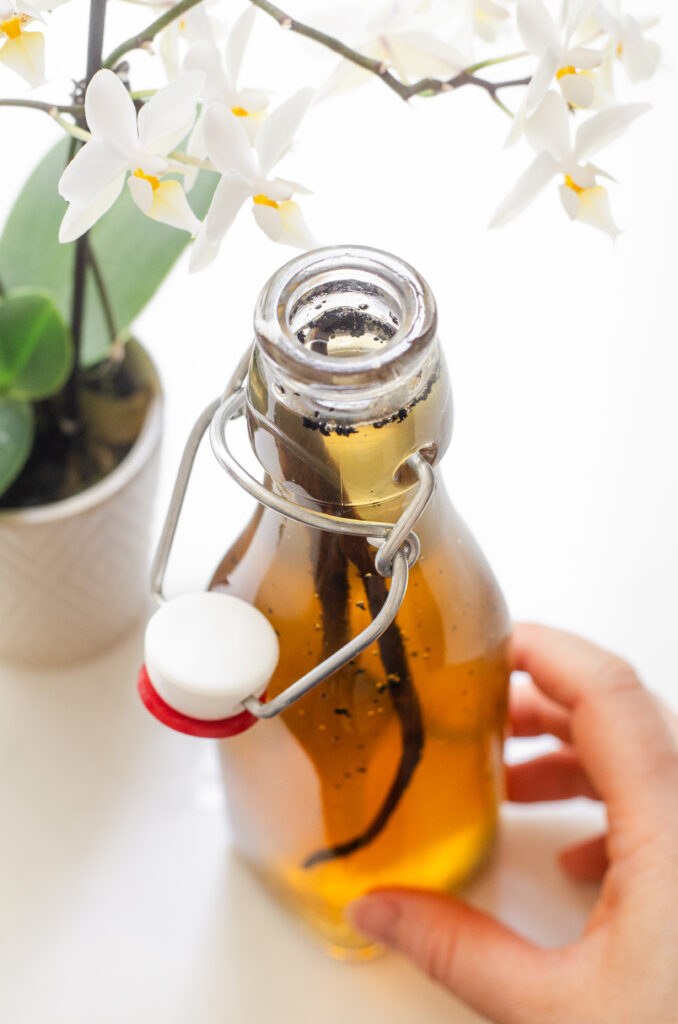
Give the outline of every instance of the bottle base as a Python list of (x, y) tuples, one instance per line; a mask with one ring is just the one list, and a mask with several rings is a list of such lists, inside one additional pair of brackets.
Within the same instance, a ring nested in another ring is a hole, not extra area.
[[(455, 863), (454, 859), (448, 861), (448, 870), (441, 876), (434, 878), (423, 870), (413, 876), (401, 877), (395, 868), (390, 877), (371, 881), (367, 880), (347, 899), (340, 905), (330, 904), (318, 894), (300, 891), (277, 873), (263, 867), (243, 851), (237, 851), (238, 857), (273, 896), (283, 905), (294, 921), (332, 959), (343, 962), (357, 963), (378, 959), (387, 948), (370, 940), (350, 926), (344, 917), (344, 909), (348, 904), (373, 888), (390, 886), (397, 887), (421, 888), (440, 893), (451, 893), (470, 881), (485, 867), (494, 849), (497, 831), (494, 825), (480, 836), (475, 828), (474, 842), (469, 842), (470, 835), (464, 837), (467, 856), (450, 871), (449, 865)], [(426, 857), (422, 855), (420, 869), (426, 862)]]

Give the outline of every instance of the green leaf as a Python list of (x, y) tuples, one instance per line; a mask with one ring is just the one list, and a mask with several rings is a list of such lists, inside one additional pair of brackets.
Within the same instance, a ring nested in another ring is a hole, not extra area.
[[(66, 207), (65, 201), (58, 195), (57, 184), (68, 158), (70, 140), (65, 139), (50, 151), (30, 176), (10, 213), (0, 241), (0, 283), (7, 289), (23, 286), (44, 288), (51, 292), (64, 318), (70, 323), (73, 266), (75, 243), (63, 245), (58, 242), (58, 229)], [(126, 186), (113, 207), (90, 231), (90, 242), (109, 296), (117, 333), (122, 334), (149, 301), (189, 241), (188, 233), (164, 225), (145, 217), (132, 201)], [(86, 280), (82, 362), (87, 367), (107, 356), (112, 338), (94, 277), (90, 270)], [(201, 173), (190, 195), (190, 202), (199, 217), (204, 217), (217, 181), (215, 174)]]
[(5, 392), (12, 398), (34, 400), (45, 398), (57, 392), (69, 377), (73, 363), (73, 345), (69, 330), (49, 293), (28, 289), (15, 289), (0, 301), (0, 393)]
[(34, 420), (32, 407), (28, 403), (11, 399), (0, 399), (0, 495), (4, 492), (23, 469), (32, 449), (34, 433)]

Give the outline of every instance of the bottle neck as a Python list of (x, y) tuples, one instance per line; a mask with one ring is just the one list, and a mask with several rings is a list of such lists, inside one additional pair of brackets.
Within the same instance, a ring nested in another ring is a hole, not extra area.
[(290, 378), (255, 348), (248, 381), (247, 416), (251, 442), (258, 459), (275, 486), (298, 504), (343, 515), (394, 521), (411, 498), (417, 479), (406, 464), (408, 457), (421, 451), (430, 462), (436, 465), (449, 444), (452, 425), (452, 404), (447, 370), (437, 343), (433, 344), (415, 373), (395, 379), (391, 387), (375, 386), (357, 402), (353, 396), (341, 395), (341, 388), (329, 396), (304, 387)]
[(303, 254), (281, 268), (262, 290), (254, 313), (255, 341), (247, 385), (247, 417), (253, 449), (273, 484), (301, 504), (342, 515), (380, 518), (375, 509), (397, 511), (411, 494), (417, 480), (405, 462), (412, 454), (422, 451), (432, 463), (442, 456), (450, 439), (452, 418), (449, 380), (436, 333), (436, 307), (429, 287), (411, 266), (385, 252), (359, 247), (336, 247)]

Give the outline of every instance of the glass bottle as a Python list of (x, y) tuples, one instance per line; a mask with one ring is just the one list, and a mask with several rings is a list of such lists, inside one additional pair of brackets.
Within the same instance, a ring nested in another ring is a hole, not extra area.
[[(449, 891), (487, 856), (495, 831), (502, 784), (502, 748), (508, 680), (507, 643), (510, 626), (503, 596), (481, 552), (453, 508), (438, 473), (435, 495), (415, 527), (422, 553), (410, 573), (408, 591), (398, 616), (382, 639), (279, 716), (219, 743), (235, 846), (287, 905), (313, 926), (336, 955), (361, 957), (374, 951), (343, 919), (345, 905), (375, 886), (402, 885)], [(279, 270), (260, 293), (255, 312), (255, 340), (247, 384), (246, 417), (252, 446), (272, 488), (297, 503), (340, 516), (395, 522), (413, 495), (417, 480), (405, 460), (419, 450), (436, 467), (448, 446), (453, 418), (449, 379), (436, 332), (436, 306), (428, 285), (412, 267), (387, 253), (360, 247), (336, 247), (303, 254)], [(312, 530), (261, 507), (219, 565), (210, 587), (250, 600), (272, 622), (280, 638), (281, 657), (267, 694), (274, 696), (365, 627), (383, 603), (388, 582), (375, 571), (373, 547), (365, 539)]]

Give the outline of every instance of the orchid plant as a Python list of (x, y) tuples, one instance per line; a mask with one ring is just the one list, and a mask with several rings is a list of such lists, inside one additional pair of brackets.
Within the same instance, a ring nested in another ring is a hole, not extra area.
[[(554, 180), (566, 216), (617, 237), (605, 183), (615, 179), (588, 160), (648, 109), (646, 103), (618, 103), (616, 64), (633, 88), (654, 74), (660, 64), (660, 47), (646, 36), (657, 20), (623, 11), (620, 0), (558, 0), (508, 0), (386, 0), (375, 8), (317, 13), (314, 26), (299, 20), (267, 0), (244, 0), (239, 12), (224, 0), (134, 0), (154, 18), (104, 58), (102, 43), (107, 0), (91, 0), (86, 74), (65, 101), (44, 101), (17, 94), (0, 100), (0, 106), (23, 106), (54, 118), (66, 137), (38, 166), (14, 205), (0, 243), (0, 492), (9, 504), (46, 500), (88, 483), (88, 473), (67, 473), (67, 486), (45, 487), (44, 462), (82, 451), (89, 427), (84, 411), (86, 389), (130, 399), (123, 358), (131, 324), (186, 245), (191, 244), (189, 270), (198, 272), (217, 257), (227, 233), (243, 207), (250, 206), (254, 225), (275, 242), (302, 248), (315, 244), (301, 210), (306, 187), (275, 173), (304, 124), (309, 107), (339, 93), (350, 108), (350, 91), (375, 79), (405, 102), (428, 101), (469, 88), (480, 89), (510, 122), (507, 145), (524, 142), (534, 158), (489, 222), (496, 228), (515, 218)], [(241, 84), (243, 57), (254, 44), (255, 18), (264, 16), (328, 54), (328, 76), (321, 86), (278, 98), (253, 83)], [(0, 70), (0, 76), (34, 88), (45, 83), (45, 31), (65, 0), (0, 0)], [(168, 84), (154, 90), (131, 78), (127, 55), (139, 48), (159, 54)], [(514, 62), (520, 71), (502, 79), (502, 68)]]

